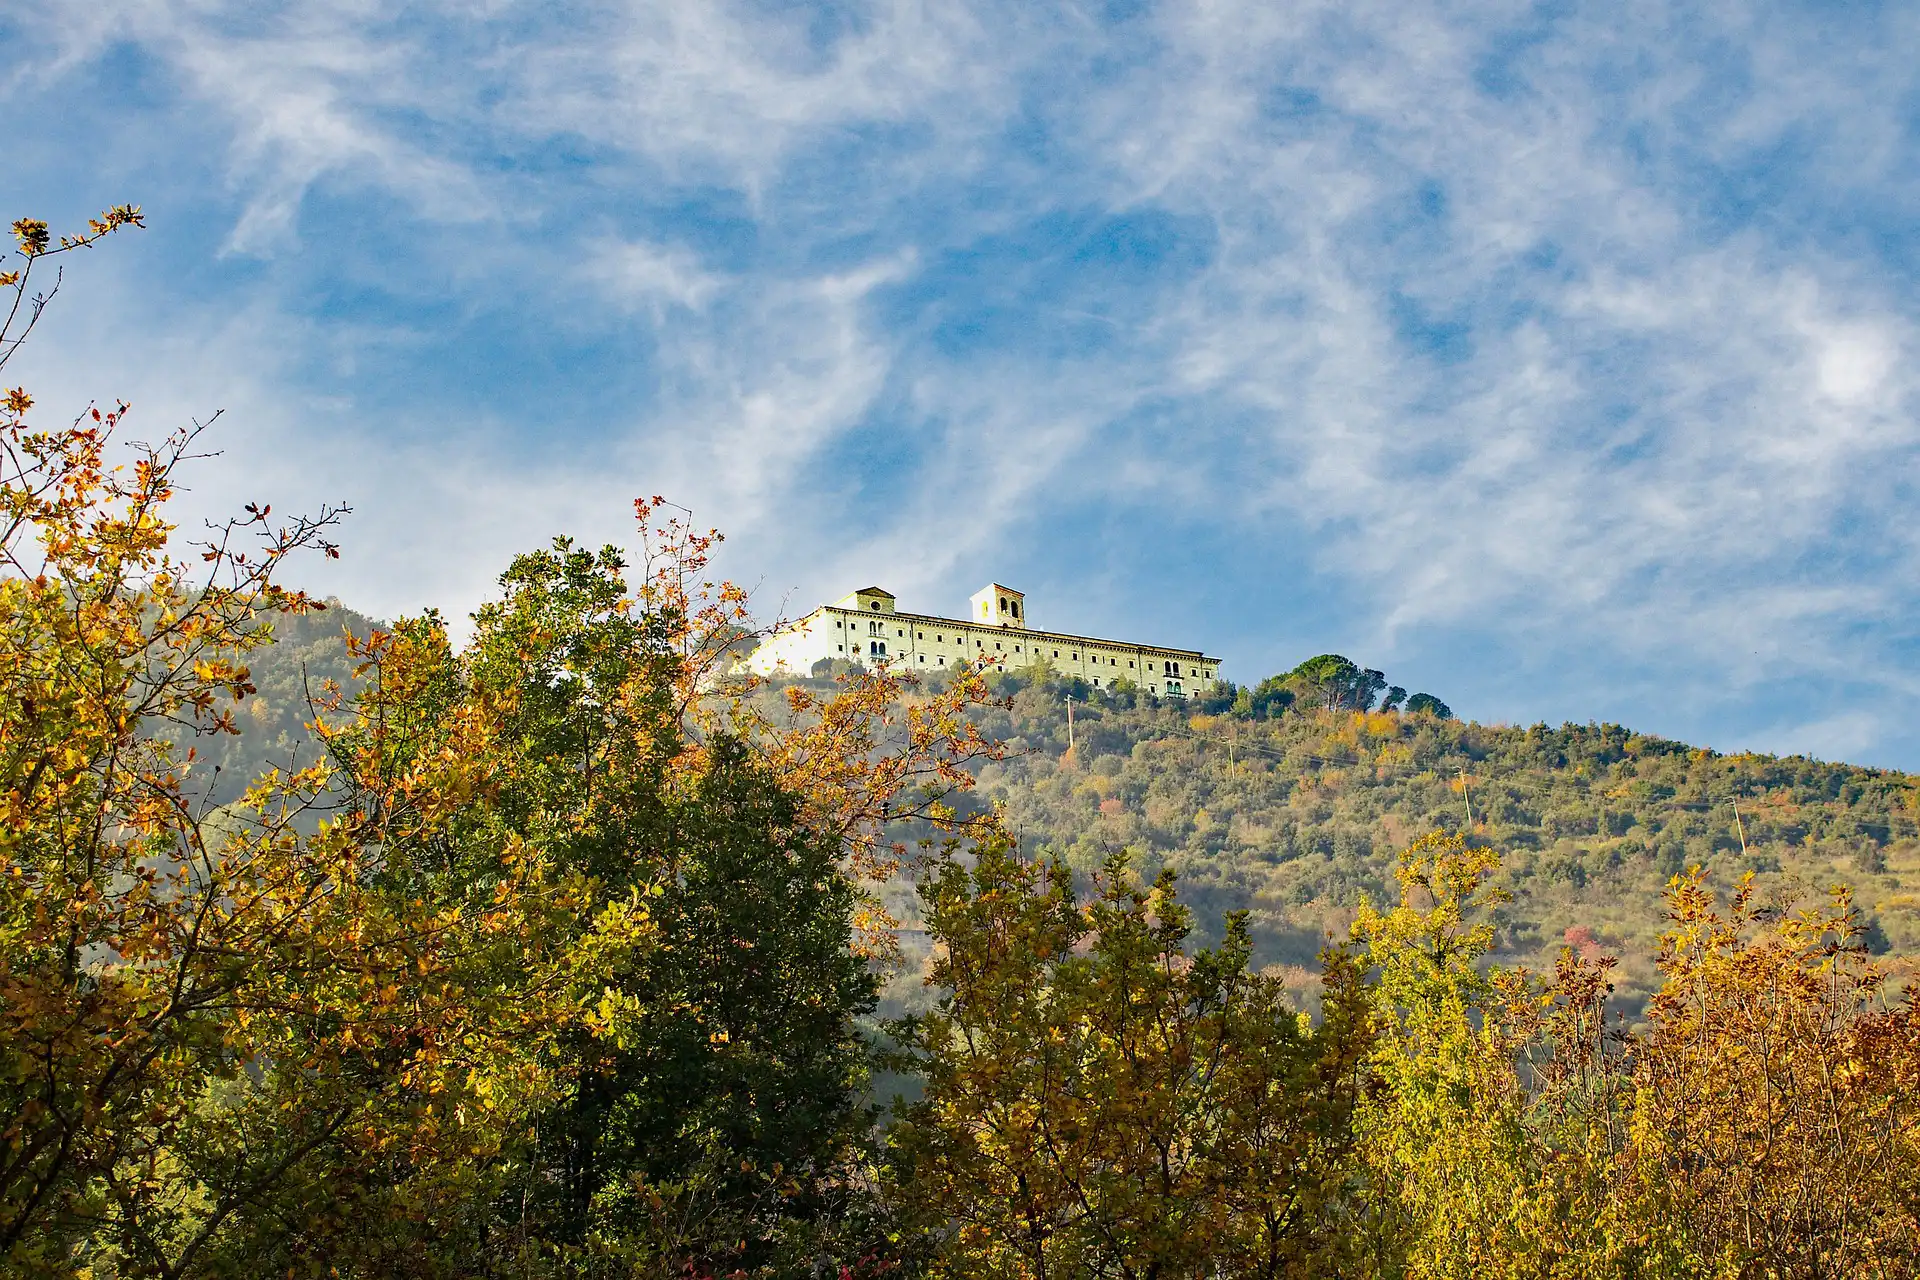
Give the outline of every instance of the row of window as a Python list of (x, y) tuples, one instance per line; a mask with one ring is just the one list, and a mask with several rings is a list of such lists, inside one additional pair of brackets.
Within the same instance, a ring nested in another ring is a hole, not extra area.
[[(1161, 674), (1173, 680), (1183, 678), (1181, 663), (1175, 660), (1162, 660)], [(1095, 665), (1105, 664), (1118, 667), (1119, 659), (1091, 653), (1087, 661)], [(869, 623), (869, 634), (874, 636), (885, 635), (885, 629), (881, 622), (875, 621)], [(1212, 678), (1212, 669), (1196, 668), (1191, 673), (1201, 678)], [(1080, 661), (1080, 652), (1070, 650), (1068, 656), (1070, 661)], [(906, 628), (895, 627), (895, 637), (905, 638)], [(944, 633), (935, 633), (935, 643), (946, 643)], [(916, 639), (924, 641), (927, 637), (925, 631), (915, 630)], [(1050, 653), (1053, 658), (1061, 658), (1061, 651), (1057, 647)], [(1023, 653), (1021, 645), (1015, 644), (1011, 651), (1016, 654)], [(995, 641), (995, 651), (1004, 652), (1002, 642)], [(976, 648), (984, 650), (984, 641), (976, 639)], [(1126, 664), (1131, 670), (1136, 664), (1130, 659)], [(836, 629), (844, 625), (836, 618)], [(963, 639), (956, 635), (956, 643), (963, 643)], [(884, 645), (876, 652), (885, 653)]]
[[(885, 641), (871, 641), (869, 645), (868, 653), (870, 657), (883, 659), (888, 657)], [(1182, 691), (1180, 682), (1174, 678), (1167, 681), (1168, 695), (1181, 695)], [(922, 665), (927, 665), (927, 654), (916, 654), (913, 660)], [(946, 655), (936, 655), (935, 665), (945, 666)], [(1094, 688), (1102, 687), (1100, 677), (1093, 677), (1090, 682)], [(1148, 684), (1147, 691), (1151, 694), (1158, 694), (1157, 684)], [(845, 653), (845, 644), (836, 647), (841, 652)], [(996, 670), (1004, 672), (1004, 665), (996, 665)]]

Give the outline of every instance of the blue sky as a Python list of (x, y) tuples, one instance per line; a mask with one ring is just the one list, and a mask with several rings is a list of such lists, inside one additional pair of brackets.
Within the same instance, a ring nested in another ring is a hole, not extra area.
[(120, 395), (149, 430), (224, 408), (223, 449), (187, 500), (196, 510), (351, 503), (344, 558), (307, 579), (370, 612), (472, 608), (510, 556), (559, 532), (625, 542), (632, 496), (664, 493), (730, 534), (724, 565), (775, 615), (878, 582), (917, 610), (952, 610), (989, 578), (1025, 589), (1037, 624), (1208, 648), (1242, 681), (1335, 649), (1483, 720), (1612, 720), (1697, 742), (1920, 768), (1920, 452), (1920, 5), (1596, 3), (817, 4), (115, 0), (51, 6), (0, 0), (7, 212), (70, 223), (111, 202), (143, 203), (152, 229), (79, 261), (34, 350), (13, 367), (52, 411)]

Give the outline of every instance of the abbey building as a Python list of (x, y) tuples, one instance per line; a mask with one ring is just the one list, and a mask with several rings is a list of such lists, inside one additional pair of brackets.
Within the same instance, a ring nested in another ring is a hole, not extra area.
[(1002, 672), (1044, 663), (1060, 675), (1084, 679), (1096, 688), (1107, 688), (1123, 678), (1150, 695), (1184, 698), (1210, 689), (1218, 679), (1219, 660), (1197, 651), (1029, 629), (1023, 593), (992, 583), (971, 598), (968, 616), (964, 619), (900, 612), (893, 594), (875, 586), (859, 590), (830, 605), (824, 605), (772, 635), (748, 658), (747, 667), (762, 674), (808, 675), (823, 660), (842, 659), (870, 666), (885, 664), (935, 671), (971, 662)]

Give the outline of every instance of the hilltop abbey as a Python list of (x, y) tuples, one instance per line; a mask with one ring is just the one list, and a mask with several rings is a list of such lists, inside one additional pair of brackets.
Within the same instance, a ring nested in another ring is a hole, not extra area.
[(935, 671), (970, 661), (1000, 671), (1042, 664), (1065, 676), (1080, 678), (1101, 689), (1123, 679), (1156, 696), (1183, 698), (1208, 690), (1216, 683), (1219, 660), (1197, 651), (1028, 629), (1023, 593), (995, 583), (972, 595), (967, 619), (899, 612), (894, 594), (875, 586), (861, 589), (786, 626), (767, 639), (748, 659), (748, 667), (762, 674), (807, 675), (822, 660), (842, 659), (867, 665), (891, 664)]

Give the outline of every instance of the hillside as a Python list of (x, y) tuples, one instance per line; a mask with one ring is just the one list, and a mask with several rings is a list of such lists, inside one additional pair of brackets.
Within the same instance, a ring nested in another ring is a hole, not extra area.
[(1416, 713), (1291, 708), (1274, 720), (1191, 713), (1176, 707), (1135, 705), (1078, 689), (1070, 754), (1064, 688), (1035, 682), (1013, 692), (1011, 711), (993, 713), (991, 728), (1021, 752), (983, 771), (982, 792), (1001, 805), (1024, 844), (1058, 850), (1077, 868), (1093, 868), (1113, 849), (1131, 849), (1145, 870), (1171, 865), (1205, 920), (1231, 908), (1248, 908), (1266, 960), (1306, 970), (1326, 933), (1343, 934), (1361, 897), (1389, 901), (1395, 852), (1425, 830), (1470, 828), (1473, 837), (1506, 851), (1499, 881), (1513, 896), (1502, 912), (1502, 957), (1545, 966), (1566, 942), (1628, 954), (1622, 995), (1646, 992), (1665, 882), (1690, 864), (1704, 865), (1725, 886), (1753, 870), (1765, 892), (1851, 882), (1872, 919), (1875, 949), (1920, 954), (1920, 793), (1910, 775), (1799, 758), (1717, 754), (1610, 725), (1499, 727)]
[[(190, 776), (204, 780), (217, 777), (213, 790), (222, 801), (231, 799), (265, 768), (312, 763), (316, 750), (306, 726), (314, 716), (308, 699), (321, 697), (329, 681), (345, 689), (354, 685), (353, 666), (342, 639), (345, 630), (364, 637), (380, 624), (332, 600), (324, 610), (303, 615), (283, 615), (273, 619), (274, 644), (249, 656), (247, 663), (257, 693), (243, 701), (235, 715), (240, 735), (202, 734), (190, 736), (198, 761)], [(185, 740), (188, 734), (175, 732), (176, 739)]]
[[(1630, 1001), (1647, 990), (1666, 879), (1696, 862), (1727, 887), (1751, 869), (1767, 891), (1844, 881), (1856, 885), (1878, 949), (1920, 955), (1920, 790), (1910, 775), (1798, 758), (1718, 754), (1611, 725), (1489, 726), (1428, 713), (1312, 708), (1281, 693), (1282, 677), (1212, 703), (1210, 712), (1028, 675), (999, 678), (1010, 707), (985, 712), (985, 728), (1013, 750), (981, 771), (979, 799), (999, 804), (1025, 847), (1056, 851), (1082, 871), (1124, 848), (1147, 873), (1171, 865), (1208, 928), (1228, 909), (1249, 909), (1260, 958), (1306, 986), (1325, 935), (1344, 933), (1361, 898), (1390, 901), (1395, 852), (1432, 828), (1461, 829), (1506, 852), (1500, 880), (1513, 899), (1501, 912), (1500, 955), (1544, 967), (1565, 942), (1626, 954), (1621, 993)], [(252, 662), (260, 695), (245, 704), (241, 737), (212, 743), (223, 786), (302, 747), (305, 688), (351, 676), (338, 636), (343, 625), (364, 633), (371, 620), (341, 607), (281, 624), (281, 641)], [(903, 884), (888, 896), (907, 914), (913, 898)], [(1068, 695), (1074, 698), (1073, 750), (1068, 752)]]

